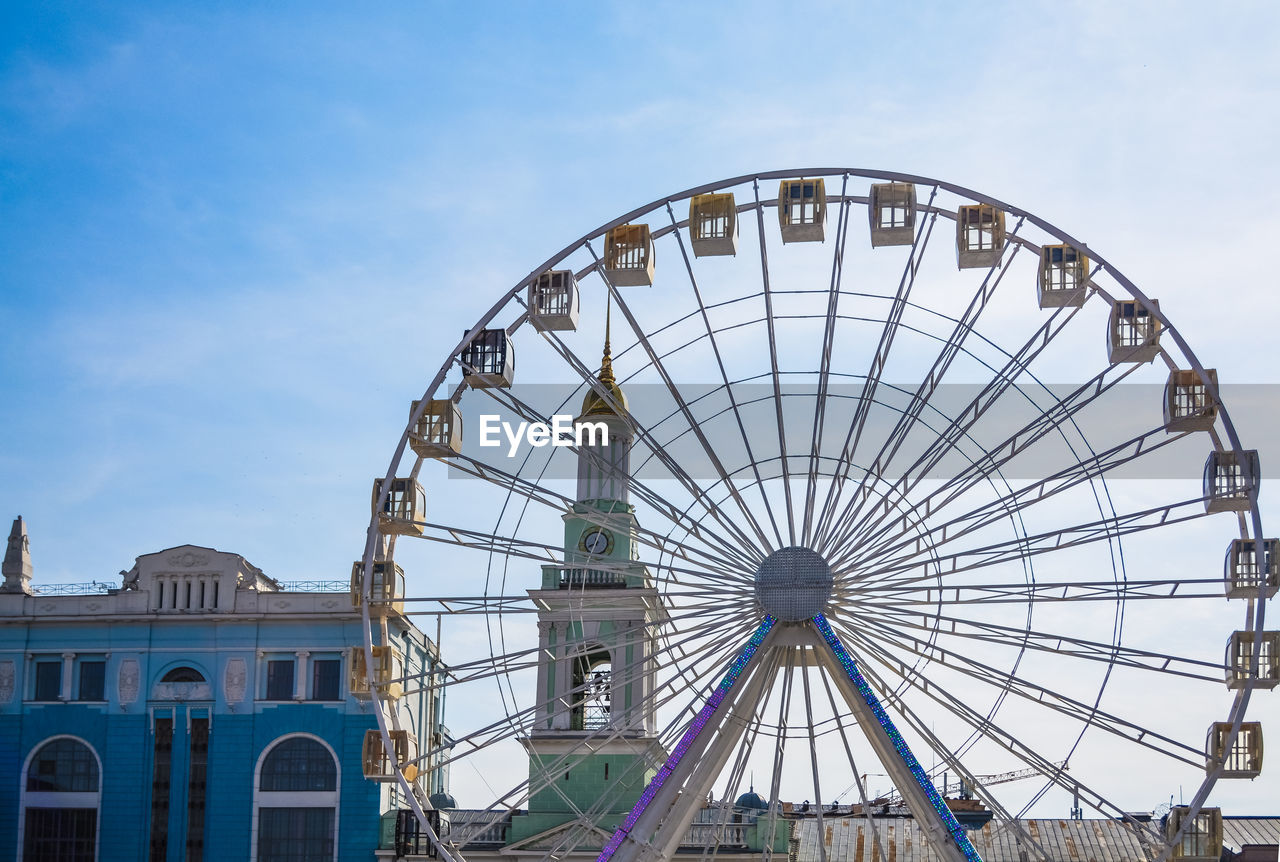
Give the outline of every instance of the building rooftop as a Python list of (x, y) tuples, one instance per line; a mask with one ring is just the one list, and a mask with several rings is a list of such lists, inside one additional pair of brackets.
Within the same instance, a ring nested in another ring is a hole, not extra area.
[[(799, 839), (793, 862), (824, 862), (818, 846), (821, 839), (826, 862), (886, 862), (924, 862), (936, 862), (937, 856), (929, 851), (917, 823), (909, 817), (872, 818), (885, 852), (879, 852), (865, 817), (824, 817), (820, 834), (817, 818), (809, 817), (795, 822), (795, 836)], [(1116, 820), (1029, 819), (1020, 821), (1029, 835), (1055, 859), (1064, 862), (1156, 862), (1161, 854), (1133, 826)], [(984, 862), (1018, 862), (1037, 855), (1020, 846), (1018, 834), (992, 822), (968, 835)], [(1244, 844), (1273, 845), (1280, 843), (1280, 816), (1276, 817), (1223, 817), (1224, 843), (1237, 852)]]

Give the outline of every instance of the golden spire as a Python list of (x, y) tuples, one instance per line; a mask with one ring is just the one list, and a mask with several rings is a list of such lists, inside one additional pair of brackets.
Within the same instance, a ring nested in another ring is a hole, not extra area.
[[(601, 367), (597, 378), (602, 388), (608, 391), (613, 400), (625, 410), (627, 406), (626, 398), (616, 381), (611, 360), (611, 295), (609, 295), (606, 316), (606, 328)], [(617, 415), (617, 411), (610, 402), (595, 390), (587, 391), (580, 416), (599, 415)]]
[(598, 379), (607, 386), (617, 383), (612, 368), (611, 357), (610, 332), (611, 324), (611, 295), (607, 295), (606, 329), (601, 368)]

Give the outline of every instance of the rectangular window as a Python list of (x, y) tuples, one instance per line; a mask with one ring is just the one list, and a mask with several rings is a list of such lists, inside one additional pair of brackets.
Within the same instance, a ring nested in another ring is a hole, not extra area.
[(174, 723), (172, 718), (156, 718), (154, 724), (153, 775), (151, 807), (150, 842), (150, 862), (166, 862), (171, 778), (172, 747)]
[(35, 678), (34, 701), (56, 701), (60, 698), (62, 661), (58, 660), (43, 660), (35, 662)]
[(258, 862), (330, 862), (334, 857), (333, 837), (335, 814), (335, 808), (263, 808), (259, 809)]
[(97, 659), (80, 661), (79, 666), (79, 679), (78, 700), (85, 701), (105, 701), (105, 661)]
[(209, 742), (209, 718), (191, 719), (187, 815), (186, 862), (202, 862), (204, 845), (207, 773)]
[(28, 860), (58, 860), (62, 862), (94, 862), (97, 809), (57, 808), (27, 808), (23, 844), (23, 859)]
[(312, 661), (313, 672), (312, 687), (312, 699), (320, 701), (336, 701), (341, 699), (340, 687), (341, 663), (340, 659), (317, 659)]
[(294, 660), (268, 660), (266, 698), (268, 700), (292, 700), (294, 692)]

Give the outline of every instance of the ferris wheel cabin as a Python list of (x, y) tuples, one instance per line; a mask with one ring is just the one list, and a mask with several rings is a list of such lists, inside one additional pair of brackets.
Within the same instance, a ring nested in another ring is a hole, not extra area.
[(1232, 541), (1227, 553), (1225, 567), (1226, 598), (1254, 599), (1258, 597), (1260, 587), (1265, 598), (1272, 598), (1280, 588), (1280, 539), (1270, 538), (1263, 540), (1263, 560), (1259, 559), (1256, 540), (1240, 539)]
[(959, 206), (956, 219), (957, 237), (957, 265), (959, 269), (986, 268), (996, 265), (1002, 256), (1006, 233), (1004, 212), (989, 203)]
[[(457, 404), (448, 399), (429, 399), (409, 434), (409, 447), (422, 458), (437, 458), (452, 457), (460, 454), (462, 443), (462, 418)], [(421, 400), (416, 400), (411, 403), (410, 417), (417, 413)]]
[(1205, 369), (1208, 385), (1195, 370), (1172, 370), (1166, 384), (1164, 395), (1164, 418), (1166, 430), (1172, 432), (1210, 430), (1213, 426), (1218, 412), (1215, 394), (1218, 384), (1216, 369)]
[(1213, 451), (1205, 463), (1203, 487), (1207, 512), (1246, 511), (1250, 509), (1260, 481), (1260, 464), (1257, 450), (1245, 450), (1240, 458), (1235, 451)]
[(881, 183), (871, 184), (868, 211), (872, 247), (911, 245), (914, 241), (916, 217), (916, 193), (914, 183)]
[(473, 389), (488, 388), (510, 388), (514, 378), (514, 347), (505, 329), (481, 329), (462, 350), (458, 358), (463, 371), (463, 381)]
[[(395, 478), (379, 512), (378, 523), (379, 531), (385, 535), (422, 535), (425, 531), (425, 490), (414, 478)], [(378, 501), (381, 495), (383, 479), (374, 479), (372, 494), (372, 506), (377, 510)]]
[(739, 235), (735, 199), (733, 193), (713, 193), (694, 196), (690, 201), (689, 230), (693, 252), (696, 257), (736, 255)]
[(417, 776), (418, 770), (415, 764), (405, 762), (416, 759), (416, 739), (406, 730), (388, 730), (394, 751), (388, 752), (385, 747), (379, 729), (366, 730), (363, 743), (362, 758), (364, 778), (375, 781), (394, 781), (400, 764), (407, 764), (402, 768), (406, 779), (411, 781)]
[(1166, 841), (1173, 842), (1179, 831), (1184, 832), (1173, 846), (1171, 858), (1191, 862), (1219, 862), (1223, 843), (1223, 824), (1221, 810), (1217, 808), (1201, 808), (1194, 818), (1189, 818), (1190, 808), (1186, 806), (1174, 806), (1169, 812), (1164, 824)]
[[(1112, 365), (1123, 362), (1146, 363), (1153, 361), (1159, 353), (1159, 339), (1161, 332), (1161, 322), (1144, 306), (1135, 300), (1120, 300), (1113, 304), (1107, 335), (1108, 359)], [(1153, 300), (1153, 304), (1158, 311), (1159, 303)]]
[(824, 238), (826, 207), (825, 183), (822, 178), (808, 179), (784, 180), (780, 182), (778, 202), (778, 215), (783, 244), (794, 242), (822, 242)]
[(576, 331), (579, 319), (579, 287), (573, 272), (569, 270), (549, 270), (541, 274), (530, 283), (527, 295), (527, 305), (530, 322), (536, 331)]
[(371, 677), (368, 671), (364, 650), (360, 647), (353, 648), (351, 652), (351, 681), (350, 689), (353, 695), (363, 698), (372, 697), (369, 681), (372, 677), (373, 684), (377, 689), (379, 696), (386, 700), (397, 700), (403, 692), (403, 686), (400, 681), (404, 676), (404, 663), (402, 653), (394, 647), (374, 645), (372, 649), (373, 657), (373, 672)]
[[(1229, 689), (1243, 688), (1252, 678), (1255, 689), (1273, 690), (1280, 681), (1280, 631), (1262, 632), (1260, 639), (1251, 631), (1236, 631), (1231, 635), (1226, 648), (1226, 682)], [(1251, 671), (1252, 657), (1257, 643), (1260, 643), (1256, 677)]]
[(1243, 778), (1254, 779), (1261, 773), (1263, 752), (1262, 728), (1260, 722), (1243, 722), (1234, 740), (1228, 749), (1226, 742), (1232, 726), (1231, 722), (1215, 722), (1208, 730), (1206, 742), (1206, 771), (1211, 771), (1222, 764), (1221, 777), (1225, 779)]
[(1038, 275), (1038, 304), (1041, 309), (1056, 307), (1079, 307), (1083, 305), (1087, 296), (1089, 269), (1088, 257), (1082, 252), (1066, 244), (1042, 246), (1041, 259)]
[[(404, 610), (403, 598), (405, 594), (405, 577), (402, 567), (389, 560), (374, 560), (371, 564), (371, 577), (369, 605), (371, 615), (381, 615), (390, 611), (403, 614)], [(363, 563), (357, 560), (353, 565), (350, 586), (351, 599), (354, 607), (360, 607), (363, 602)]]
[(650, 229), (647, 224), (627, 224), (613, 227), (607, 232), (605, 241), (604, 274), (613, 286), (652, 286), (655, 263), (654, 249)]

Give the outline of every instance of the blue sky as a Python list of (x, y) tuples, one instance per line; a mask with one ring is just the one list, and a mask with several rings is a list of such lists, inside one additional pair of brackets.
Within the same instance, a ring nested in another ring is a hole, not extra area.
[(11, 512), (29, 518), (40, 577), (84, 581), (126, 568), (136, 554), (190, 540), (236, 549), (283, 578), (315, 576), (351, 555), (366, 477), (382, 470), (405, 396), (496, 295), (572, 238), (658, 195), (721, 177), (790, 165), (844, 165), (896, 169), (942, 177), (1028, 207), (1117, 258), (1140, 284), (1177, 274), (1154, 290), (1173, 313), (1194, 302), (1192, 344), (1224, 367), (1223, 381), (1276, 382), (1276, 361), (1240, 337), (1240, 311), (1274, 313), (1273, 275), (1255, 253), (1275, 235), (1276, 11), (1263, 4), (1228, 6), (1207, 20), (1199, 7), (996, 4), (905, 12), (890, 4), (815, 4), (793, 12), (768, 4), (665, 4), (462, 5), (418, 3), (353, 14), (334, 4), (225, 5), (194, 10), (161, 4), (6, 5), (0, 39), (0, 304), (6, 421), (0, 483)]
[(343, 578), (362, 547), (369, 479), (385, 470), (408, 406), (460, 335), (499, 295), (572, 238), (661, 195), (722, 177), (794, 166), (874, 167), (940, 177), (1016, 203), (1089, 241), (1153, 294), (1224, 383), (1280, 383), (1273, 333), (1280, 309), (1267, 253), (1280, 229), (1275, 143), (1280, 99), (1280, 11), (1273, 4), (1041, 3), (931, 4), (855, 3), (446, 4), (377, 4), (5, 4), (0, 13), (0, 389), (0, 498), (5, 518), (27, 518), (38, 582), (111, 580), (138, 555), (187, 542), (238, 552), (279, 579)]

